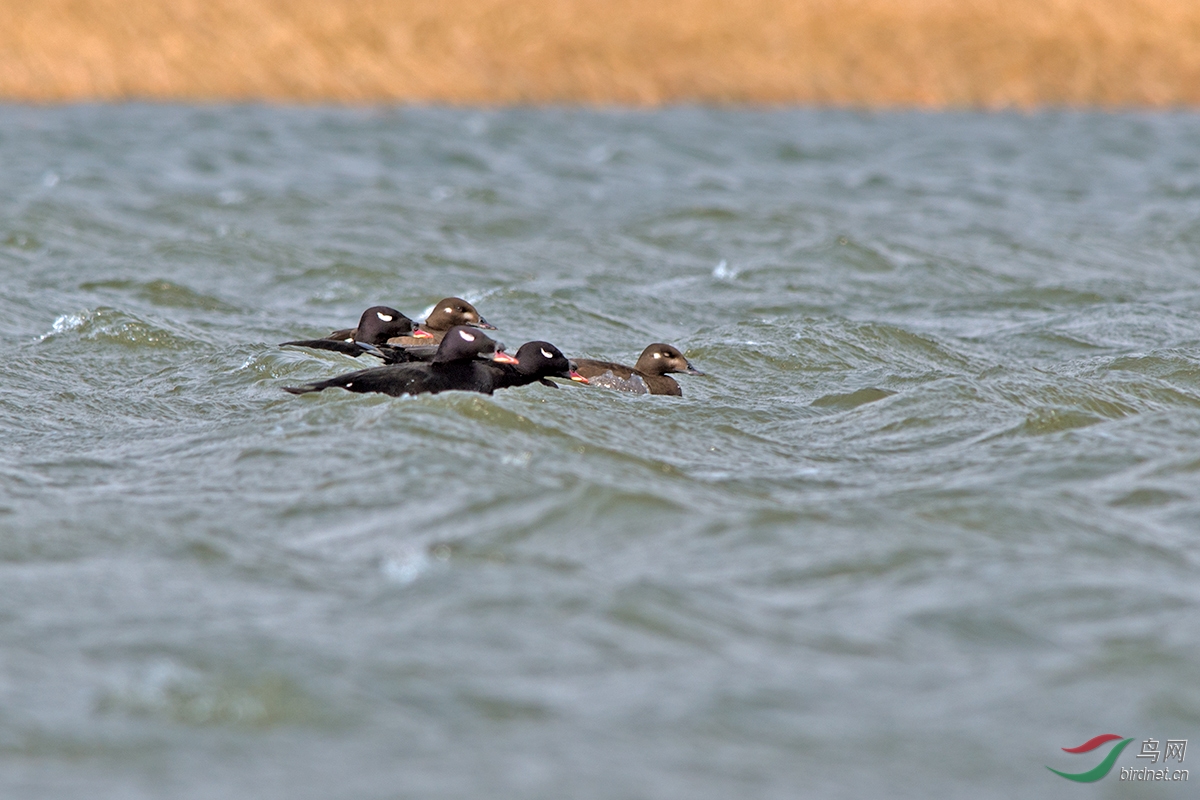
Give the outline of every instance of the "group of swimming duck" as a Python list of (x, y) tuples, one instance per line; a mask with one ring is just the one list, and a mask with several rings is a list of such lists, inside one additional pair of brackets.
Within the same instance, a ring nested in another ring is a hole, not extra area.
[(441, 300), (423, 322), (417, 323), (392, 307), (374, 306), (364, 311), (356, 328), (336, 331), (321, 339), (285, 342), (281, 345), (333, 351), (356, 357), (367, 355), (380, 359), (384, 365), (343, 374), (331, 379), (283, 389), (297, 395), (335, 387), (362, 393), (381, 393), (396, 396), (459, 390), (492, 394), (495, 390), (535, 383), (556, 386), (549, 378), (557, 378), (634, 393), (682, 396), (681, 388), (669, 373), (701, 375), (677, 348), (658, 342), (647, 347), (633, 367), (613, 362), (585, 359), (569, 360), (556, 346), (544, 341), (526, 342), (512, 355), (506, 354), (504, 346), (481, 331), (495, 330), (469, 301), (454, 297)]

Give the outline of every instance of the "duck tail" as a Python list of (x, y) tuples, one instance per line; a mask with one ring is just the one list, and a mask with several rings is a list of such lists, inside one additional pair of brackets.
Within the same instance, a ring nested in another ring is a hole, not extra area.
[(313, 383), (297, 387), (282, 387), (285, 392), (297, 395), (313, 392), (319, 392), (328, 387), (324, 384), (318, 383)]

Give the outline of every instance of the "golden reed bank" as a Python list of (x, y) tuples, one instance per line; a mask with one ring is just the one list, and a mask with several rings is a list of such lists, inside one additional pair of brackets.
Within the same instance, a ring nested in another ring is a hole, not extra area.
[(0, 0), (0, 99), (22, 101), (130, 100), (449, 103), (454, 104), (575, 103), (649, 106), (673, 102), (994, 108), (1047, 106), (1158, 107), (1200, 106), (1200, 0)]

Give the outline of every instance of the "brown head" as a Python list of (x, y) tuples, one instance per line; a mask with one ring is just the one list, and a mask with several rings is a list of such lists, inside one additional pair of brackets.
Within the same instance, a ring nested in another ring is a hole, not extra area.
[(680, 373), (696, 375), (703, 375), (703, 373), (695, 369), (678, 349), (669, 344), (661, 343), (655, 343), (647, 347), (636, 362), (635, 369), (647, 375), (662, 375), (670, 373)]
[(453, 327), (461, 325), (487, 329), (495, 329), (495, 327), (486, 322), (472, 304), (465, 300), (455, 297), (449, 297), (438, 302), (425, 320), (424, 328), (435, 331), (447, 331)]

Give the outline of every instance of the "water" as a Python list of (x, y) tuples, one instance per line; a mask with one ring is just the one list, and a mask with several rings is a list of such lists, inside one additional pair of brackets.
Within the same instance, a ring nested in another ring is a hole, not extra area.
[[(1194, 114), (945, 114), (681, 110), (637, 112), (9, 106), (0, 108), (0, 327), (7, 349), (0, 380), (0, 789), (11, 798), (656, 798), (933, 797), (1192, 796), (1184, 783), (1127, 788), (1116, 772), (1084, 791), (1045, 770), (1086, 771), (1101, 756), (1061, 752), (1103, 732), (1137, 738), (1117, 765), (1137, 767), (1141, 739), (1196, 738), (1200, 712), (1200, 118)], [(450, 293), (474, 300), (510, 347), (541, 337), (576, 355), (631, 360), (652, 340), (676, 343), (708, 377), (681, 377), (683, 399), (632, 396), (574, 386), (402, 399), (334, 392), (293, 398), (279, 387), (356, 368), (353, 359), (274, 346), (352, 324), (363, 307), (383, 302), (415, 315)]]

